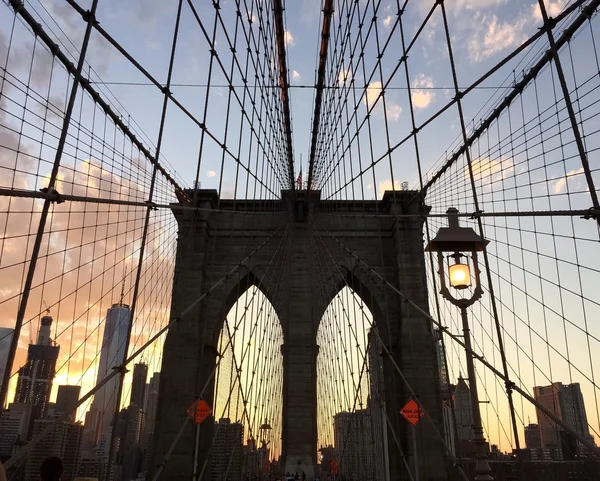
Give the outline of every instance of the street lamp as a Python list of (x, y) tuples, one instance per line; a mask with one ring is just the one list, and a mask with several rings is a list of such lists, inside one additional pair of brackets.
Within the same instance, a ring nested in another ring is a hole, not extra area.
[(265, 480), (268, 474), (270, 465), (269, 460), (270, 457), (268, 447), (270, 440), (266, 439), (271, 435), (272, 428), (265, 418), (265, 422), (259, 427), (260, 435), (262, 438), (261, 442), (261, 446), (259, 449), (259, 457), (263, 467)]
[[(438, 272), (440, 279), (440, 292), (444, 298), (460, 308), (462, 320), (473, 420), (473, 442), (477, 448), (476, 481), (492, 481), (491, 470), (486, 458), (487, 446), (483, 431), (471, 343), (467, 309), (482, 297), (483, 291), (481, 287), (477, 253), (483, 251), (489, 241), (480, 236), (470, 227), (463, 227), (459, 226), (458, 210), (450, 207), (447, 212), (448, 218), (448, 227), (440, 228), (436, 236), (430, 241), (424, 251), (437, 252), (438, 256)], [(464, 296), (454, 296), (447, 285), (459, 292), (465, 292)], [(472, 291), (465, 291), (471, 287)]]

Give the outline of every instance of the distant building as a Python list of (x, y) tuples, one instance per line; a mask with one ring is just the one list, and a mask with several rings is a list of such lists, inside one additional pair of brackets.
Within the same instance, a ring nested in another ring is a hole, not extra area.
[[(55, 410), (55, 415), (59, 415), (58, 416), (69, 413), (76, 408), (79, 398), (81, 386), (72, 385), (60, 385), (58, 388), (57, 397), (54, 410)], [(76, 410), (70, 415), (71, 421), (75, 422), (76, 417)]]
[[(97, 383), (99, 383), (117, 367), (122, 365), (126, 357), (125, 349), (131, 320), (131, 314), (129, 306), (120, 302), (109, 308), (107, 312), (100, 355)], [(107, 431), (113, 421), (114, 415), (118, 402), (117, 398), (119, 382), (119, 375), (112, 377), (95, 395), (91, 407), (98, 412), (94, 416), (99, 418), (97, 424), (98, 433), (89, 433), (86, 437), (99, 440)]]
[(12, 456), (16, 447), (25, 442), (27, 438), (32, 406), (28, 404), (10, 403), (8, 410), (0, 412), (0, 458)]
[(353, 412), (339, 412), (334, 417), (334, 440), (336, 451), (338, 457), (339, 475), (351, 479), (376, 479), (375, 459), (376, 451), (373, 441), (373, 430), (372, 421), (369, 410), (357, 410)]
[(442, 391), (441, 393), (442, 401), (442, 412), (444, 428), (444, 435), (446, 444), (453, 455), (457, 455), (456, 448), (455, 412), (453, 412), (454, 394), (455, 396), (456, 385), (448, 383), (446, 392)]
[(323, 479), (326, 479), (327, 474), (330, 474), (332, 470), (331, 464), (333, 460), (337, 462), (337, 454), (335, 448), (330, 445), (328, 446), (324, 446), (319, 449), (320, 454), (321, 452), (320, 468), (321, 472), (320, 474)]
[(539, 425), (530, 423), (529, 425), (524, 428), (524, 434), (526, 447), (529, 449), (541, 449), (542, 445), (541, 440)]
[(146, 390), (146, 382), (148, 370), (148, 365), (141, 363), (139, 363), (134, 365), (131, 393), (130, 404), (134, 404), (143, 410), (145, 404)]
[(62, 459), (64, 470), (62, 478), (65, 481), (72, 481), (76, 476), (80, 458), (82, 433), (84, 429), (80, 423), (74, 423), (66, 421), (57, 422), (51, 419), (39, 419), (34, 422), (33, 435), (37, 435), (52, 425), (53, 429), (34, 446), (28, 455), (25, 467), (25, 481), (39, 481), (39, 468), (42, 461), (47, 457), (52, 456), (56, 456)]
[(82, 479), (89, 478), (98, 480), (103, 479), (103, 464), (96, 456), (92, 455), (86, 455), (81, 458), (78, 468), (77, 473), (77, 477)]
[[(534, 399), (581, 437), (593, 441), (589, 431), (585, 406), (579, 383), (565, 385), (559, 382), (555, 382), (550, 386), (534, 386)], [(536, 409), (542, 448), (558, 448), (563, 451), (566, 449), (569, 455), (578, 455), (581, 447), (580, 443), (571, 440), (559, 425), (543, 413), (540, 409)], [(576, 453), (571, 452), (575, 446)]]
[(9, 350), (12, 340), (14, 329), (8, 328), (0, 327), (0, 388), (1, 388), (8, 359)]
[(144, 406), (145, 417), (142, 429), (142, 434), (140, 444), (145, 452), (144, 471), (147, 471), (151, 467), (153, 452), (153, 446), (155, 423), (158, 399), (160, 375), (160, 373), (154, 373), (146, 389), (147, 393)]
[(100, 423), (102, 415), (99, 410), (92, 406), (89, 411), (85, 415), (84, 428), (84, 432), (83, 445), (85, 450), (89, 450), (98, 444), (100, 437)]
[(380, 338), (375, 334), (374, 327), (368, 333), (369, 344), (368, 351), (369, 395), (367, 408), (373, 425), (371, 432), (374, 449), (374, 461), (375, 470), (374, 481), (386, 481), (389, 476), (388, 428), (387, 423), (385, 396), (384, 368), (382, 355), (384, 351)]
[(140, 439), (142, 423), (142, 409), (133, 403), (127, 408), (122, 410), (120, 414), (117, 426), (117, 434), (119, 441), (119, 449), (117, 453), (117, 464), (120, 470), (120, 474), (119, 478), (123, 481), (127, 481), (137, 478), (137, 476), (142, 470), (143, 453), (139, 443)]
[(244, 454), (243, 449), (243, 440), (244, 428), (241, 423), (231, 423), (230, 419), (226, 418), (221, 418), (214, 428), (214, 441), (212, 451), (210, 458), (210, 481), (221, 481), (227, 479), (236, 480), (241, 478)]
[(29, 344), (27, 362), (19, 371), (15, 399), (15, 403), (32, 404), (32, 409), (28, 429), (28, 438), (31, 434), (34, 421), (47, 416), (48, 405), (60, 347), (54, 344), (50, 337), (53, 318), (48, 315), (41, 318), (41, 325), (36, 344)]
[(469, 387), (462, 376), (459, 375), (458, 381), (454, 393), (454, 405), (456, 424), (457, 437), (459, 441), (472, 441), (472, 432), (473, 420), (472, 407)]

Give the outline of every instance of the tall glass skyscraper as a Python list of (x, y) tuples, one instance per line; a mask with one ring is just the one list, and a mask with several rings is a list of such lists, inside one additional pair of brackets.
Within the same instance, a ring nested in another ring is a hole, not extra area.
[[(131, 320), (131, 314), (129, 306), (120, 302), (109, 308), (107, 312), (102, 344), (97, 379), (97, 384), (111, 373), (114, 368), (122, 365), (126, 358), (126, 342)], [(93, 400), (89, 418), (94, 425), (88, 427), (86, 421), (86, 430), (89, 430), (88, 436), (97, 443), (104, 434), (110, 434), (109, 429), (116, 409), (119, 380), (119, 376), (115, 376), (96, 393)]]

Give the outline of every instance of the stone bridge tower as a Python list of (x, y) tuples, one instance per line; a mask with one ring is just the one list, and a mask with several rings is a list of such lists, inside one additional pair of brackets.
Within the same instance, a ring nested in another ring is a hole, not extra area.
[[(198, 210), (172, 206), (179, 225), (177, 257), (170, 316), (176, 317), (229, 272), (271, 235), (273, 242), (269, 242), (184, 316), (168, 333), (164, 348), (154, 443), (154, 465), (161, 464), (185, 419), (186, 409), (204, 389), (203, 398), (212, 405), (214, 393), (214, 369), (217, 357), (217, 342), (224, 318), (241, 293), (256, 284), (271, 302), (282, 323), (284, 338), (282, 349), (284, 363), (282, 455), (284, 472), (305, 471), (310, 479), (316, 469), (317, 447), (316, 335), (319, 323), (328, 304), (345, 285), (351, 286), (370, 309), (381, 336), (392, 355), (383, 357), (387, 414), (393, 429), (389, 434), (390, 480), (408, 480), (400, 446), (410, 467), (414, 462), (411, 427), (398, 413), (410, 395), (394, 364), (398, 366), (426, 409), (430, 420), (423, 419), (416, 428), (419, 471), (424, 481), (446, 480), (439, 377), (434, 340), (430, 323), (418, 313), (404, 305), (400, 297), (353, 257), (352, 253), (424, 309), (428, 310), (425, 264), (423, 250), (423, 218), (417, 215), (427, 211), (415, 191), (386, 192), (381, 201), (320, 201), (318, 191), (282, 192), (282, 201), (220, 200), (214, 190), (189, 190)], [(172, 481), (190, 481), (194, 470), (195, 430), (188, 426), (175, 446), (164, 474)], [(214, 418), (200, 425), (198, 473), (210, 447)], [(315, 285), (316, 259), (328, 259), (328, 272), (337, 272), (326, 286)], [(273, 268), (281, 269), (279, 285), (272, 285), (264, 272)], [(286, 234), (286, 257), (275, 256), (280, 238)], [(323, 250), (321, 257), (314, 255), (315, 245)], [(256, 214), (235, 214), (237, 210)], [(325, 296), (325, 302), (314, 301)]]

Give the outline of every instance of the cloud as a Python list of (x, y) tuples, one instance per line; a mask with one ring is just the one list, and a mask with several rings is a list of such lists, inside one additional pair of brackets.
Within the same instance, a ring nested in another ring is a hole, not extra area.
[(402, 111), (402, 109), (399, 105), (387, 102), (386, 106), (386, 110), (387, 118), (396, 121), (398, 120)]
[(382, 22), (385, 27), (389, 28), (392, 23), (393, 19), (393, 17), (392, 15), (388, 15), (388, 16), (384, 18)]
[(370, 83), (367, 87), (364, 94), (363, 101), (368, 109), (371, 109), (379, 102), (382, 89), (382, 84), (380, 81), (376, 81)]
[[(379, 103), (382, 97), (381, 93), (382, 91), (382, 83), (379, 81), (375, 81), (370, 83), (366, 89), (363, 101), (365, 105), (373, 114), (382, 115), (382, 109), (383, 101), (380, 105)], [(402, 109), (399, 105), (394, 103), (389, 100), (386, 100), (386, 114), (388, 119), (395, 121), (399, 119)]]
[(508, 0), (455, 0), (456, 9), (461, 9), (478, 10), (492, 7), (496, 7), (501, 5), (507, 3)]
[(207, 172), (207, 177), (214, 177), (216, 174), (216, 172), (212, 170), (211, 170)]
[(515, 23), (505, 22), (499, 21), (498, 17), (493, 15), (490, 21), (485, 23), (483, 30), (472, 36), (468, 44), (469, 55), (472, 61), (479, 62), (484, 60), (506, 49), (520, 45), (527, 37), (524, 30), (529, 23), (527, 19), (523, 17), (519, 18)]
[(401, 184), (399, 180), (395, 179), (393, 186), (390, 178), (379, 183), (378, 189), (378, 193), (379, 197), (382, 197), (386, 190), (387, 191), (397, 191), (402, 190)]
[(351, 83), (353, 76), (352, 71), (348, 69), (342, 69), (338, 75), (338, 84), (343, 85)]
[(552, 190), (554, 194), (562, 194), (567, 192), (567, 180), (569, 184), (570, 190), (577, 190), (580, 186), (578, 185), (582, 179), (582, 175), (584, 171), (583, 167), (578, 169), (568, 171), (564, 177), (554, 180), (552, 186)]
[(432, 78), (424, 75), (425, 74), (419, 74), (413, 81), (411, 85), (412, 89), (411, 94), (412, 101), (415, 108), (423, 109), (428, 107), (435, 97), (435, 93), (431, 90), (424, 90), (425, 88), (430, 89), (434, 87), (434, 83)]
[(284, 36), (285, 44), (292, 47), (295, 46), (295, 40), (291, 32), (286, 30)]
[[(562, 0), (551, 1), (546, 0), (545, 4), (547, 13), (550, 18), (558, 16), (564, 8), (566, 1)], [(539, 6), (537, 2), (532, 5), (532, 9), (533, 17), (536, 21), (541, 22), (542, 18), (541, 12)]]
[(292, 78), (296, 80), (300, 79), (301, 78), (301, 74), (297, 71), (296, 70), (292, 70)]

